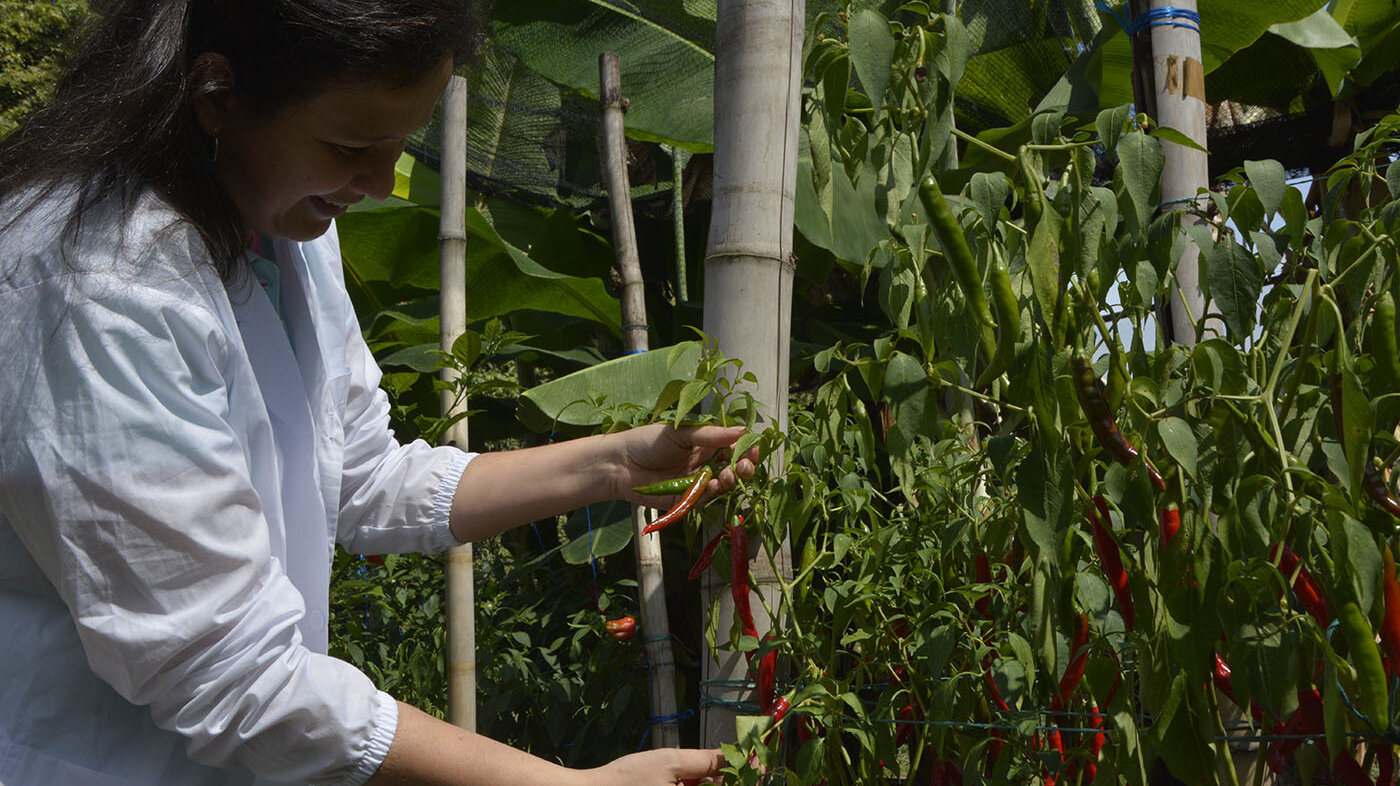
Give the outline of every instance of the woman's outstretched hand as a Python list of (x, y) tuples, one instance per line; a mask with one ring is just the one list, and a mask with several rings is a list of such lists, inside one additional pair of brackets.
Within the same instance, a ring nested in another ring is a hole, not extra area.
[(701, 500), (707, 500), (734, 488), (740, 480), (752, 476), (759, 458), (758, 448), (752, 448), (731, 465), (729, 448), (747, 431), (743, 426), (702, 426), (674, 428), (659, 423), (633, 429), (614, 436), (626, 440), (622, 447), (622, 468), (617, 479), (617, 497), (631, 502), (654, 505), (667, 499), (636, 494), (632, 488), (665, 480), (691, 475), (709, 463), (715, 471)]
[(597, 786), (674, 786), (721, 782), (720, 769), (724, 762), (721, 752), (717, 750), (662, 748), (634, 753), (615, 760), (604, 766), (586, 771), (590, 784)]

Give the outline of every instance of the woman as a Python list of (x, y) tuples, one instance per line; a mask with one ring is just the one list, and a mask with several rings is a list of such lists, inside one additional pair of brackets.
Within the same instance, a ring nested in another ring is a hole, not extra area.
[[(378, 692), (362, 673), (326, 655), (327, 584), (334, 541), (356, 553), (439, 549), (606, 498), (629, 496), (631, 486), (688, 472), (737, 440), (736, 429), (650, 427), (524, 451), (478, 455), (393, 441), (378, 375), (344, 291), (333, 221), (350, 203), (389, 195), (404, 137), (427, 120), (456, 62), (470, 55), (476, 18), (461, 0), (120, 0), (104, 5), (53, 101), (0, 147), (0, 392), (0, 621), (0, 782), (8, 786), (290, 783), (345, 784), (671, 784), (717, 774), (717, 751), (648, 750), (589, 772), (565, 769), (433, 719)], [(709, 490), (717, 494), (737, 482), (727, 469)]]

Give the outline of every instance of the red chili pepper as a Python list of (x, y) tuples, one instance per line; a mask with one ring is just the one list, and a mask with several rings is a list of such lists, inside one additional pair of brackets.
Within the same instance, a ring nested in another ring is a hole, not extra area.
[(1396, 565), (1389, 544), (1385, 544), (1383, 550), (1383, 588), (1384, 610), (1380, 633), (1381, 641), (1385, 651), (1388, 676), (1395, 676), (1400, 670), (1400, 583), (1397, 579)]
[(1177, 534), (1181, 526), (1179, 510), (1174, 502), (1159, 511), (1160, 536), (1162, 549), (1165, 551), (1171, 541)]
[(915, 730), (915, 725), (912, 721), (916, 720), (921, 714), (913, 704), (909, 702), (898, 714), (898, 720), (896, 727), (895, 745), (897, 748), (909, 741)]
[[(1089, 760), (1084, 766), (1082, 783), (1093, 783), (1097, 773), (1097, 761), (1106, 742), (1106, 735), (1099, 730), (1090, 737), (1089, 752)], [(1091, 701), (1090, 708), (1090, 727), (1097, 730), (1103, 728), (1104, 718), (1099, 709), (1097, 703)]]
[[(1065, 758), (1065, 753), (1060, 731), (1052, 726), (1047, 732), (1048, 747), (1058, 753), (1060, 764), (1060, 768), (1063, 769)], [(1053, 775), (1047, 772), (1045, 776), (1046, 785), (1054, 782)]]
[(1070, 652), (1070, 661), (1058, 685), (1058, 691), (1052, 701), (1052, 710), (1057, 711), (1063, 708), (1083, 677), (1087, 661), (1089, 636), (1089, 624), (1086, 612), (1080, 612)]
[(1400, 518), (1400, 502), (1390, 495), (1385, 477), (1381, 470), (1373, 463), (1367, 463), (1363, 477), (1363, 488), (1371, 499), (1380, 507), (1395, 517)]
[(1120, 613), (1128, 630), (1133, 630), (1135, 617), (1133, 601), (1129, 584), (1129, 578), (1124, 567), (1117, 543), (1109, 532), (1105, 523), (1110, 520), (1107, 504), (1102, 497), (1095, 497), (1095, 505), (1102, 516), (1102, 521), (1093, 509), (1089, 510), (1093, 539), (1105, 575), (1118, 603)]
[[(1089, 360), (1077, 356), (1070, 359), (1074, 378), (1074, 387), (1081, 406), (1099, 443), (1109, 455), (1123, 465), (1128, 466), (1141, 454), (1119, 431), (1104, 393), (1102, 385)], [(1150, 481), (1160, 491), (1165, 491), (1165, 480), (1149, 460), (1145, 460)]]
[[(992, 579), (990, 564), (988, 558), (985, 553), (979, 552), (974, 556), (974, 578), (978, 584), (989, 584)], [(985, 618), (990, 616), (990, 595), (984, 594), (975, 601), (974, 609), (978, 615)]]
[(698, 579), (712, 564), (714, 553), (718, 546), (729, 535), (729, 528), (726, 524), (705, 546), (686, 577), (690, 580)]
[(609, 636), (615, 639), (623, 641), (629, 641), (634, 637), (636, 630), (636, 621), (634, 617), (630, 616), (625, 616), (618, 619), (605, 621), (604, 626)]
[[(991, 672), (992, 654), (988, 653), (984, 658), (983, 664), (984, 670), (984, 679), (988, 693), (997, 709), (1003, 712), (1009, 712), (1010, 708), (999, 691)], [(990, 761), (988, 766), (993, 766), (1003, 749), (1002, 735), (999, 729), (994, 728), (990, 730), (992, 740), (989, 745)]]
[[(790, 709), (790, 701), (785, 697), (778, 697), (765, 714), (772, 718), (775, 724), (780, 723), (784, 718)], [(799, 732), (799, 738), (802, 733)]]
[(711, 470), (706, 466), (696, 474), (691, 484), (682, 497), (672, 507), (669, 511), (646, 526), (642, 532), (643, 536), (660, 530), (682, 519), (694, 506), (701, 496), (712, 476)]
[(768, 715), (772, 707), (775, 695), (775, 677), (777, 650), (770, 650), (761, 657), (757, 671), (757, 695), (760, 714)]
[[(1213, 653), (1214, 663), (1212, 678), (1218, 692), (1225, 696), (1232, 702), (1237, 703), (1230, 678), (1232, 673), (1230, 668), (1219, 653)], [(1262, 707), (1256, 701), (1251, 700), (1250, 712), (1256, 722), (1263, 726), (1263, 719), (1264, 715)]]
[(757, 637), (757, 632), (749, 601), (749, 566), (746, 528), (740, 523), (736, 523), (730, 530), (731, 566), (731, 591), (735, 607), (735, 613), (741, 624), (742, 632), (746, 635)]
[(947, 761), (936, 761), (933, 765), (930, 778), (930, 786), (962, 786), (964, 779), (962, 770), (955, 762)]
[(1276, 562), (1281, 573), (1286, 577), (1292, 577), (1292, 588), (1305, 609), (1314, 617), (1320, 627), (1324, 630), (1328, 627), (1331, 617), (1330, 608), (1317, 583), (1305, 566), (1302, 566), (1298, 556), (1285, 544), (1279, 543), (1272, 549), (1270, 557), (1272, 561)]
[(1354, 759), (1349, 751), (1339, 751), (1333, 761), (1333, 771), (1337, 778), (1337, 782), (1345, 786), (1374, 786), (1369, 776)]
[(1266, 764), (1274, 773), (1279, 774), (1287, 770), (1291, 756), (1305, 740), (1302, 736), (1305, 725), (1301, 710), (1295, 712), (1275, 731), (1276, 735), (1283, 738), (1273, 742), (1266, 756)]

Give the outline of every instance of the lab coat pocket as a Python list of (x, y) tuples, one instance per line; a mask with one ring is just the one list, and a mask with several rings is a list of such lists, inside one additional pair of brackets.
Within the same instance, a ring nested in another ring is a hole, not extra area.
[(126, 777), (89, 769), (75, 763), (62, 760), (9, 739), (0, 729), (0, 786), (113, 786), (149, 786), (146, 777), (138, 776)]

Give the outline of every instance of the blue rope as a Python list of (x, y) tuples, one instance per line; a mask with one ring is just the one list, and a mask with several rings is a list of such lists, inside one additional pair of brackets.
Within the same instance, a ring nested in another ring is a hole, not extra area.
[(1130, 36), (1147, 29), (1166, 26), (1180, 27), (1200, 34), (1200, 17), (1198, 12), (1169, 6), (1154, 8), (1135, 18), (1129, 18), (1103, 1), (1099, 0), (1096, 4), (1097, 9), (1110, 13), (1118, 22), (1121, 28)]

